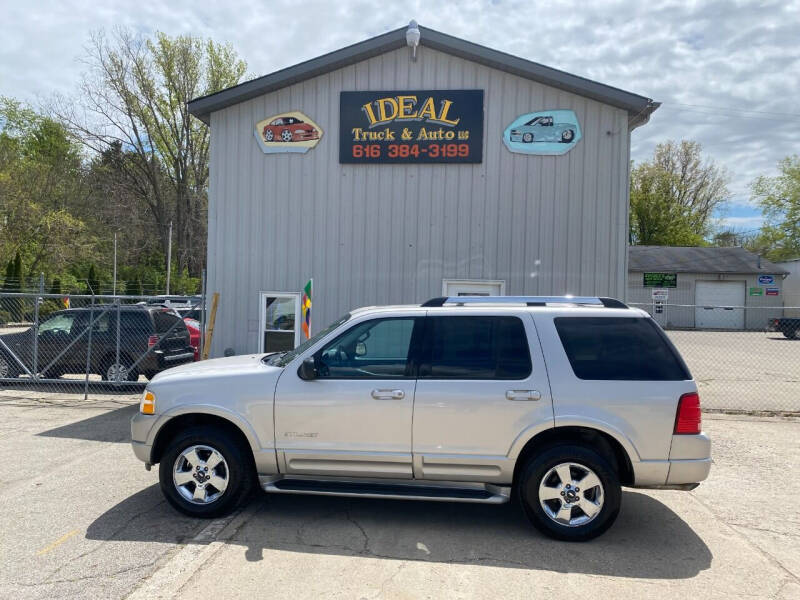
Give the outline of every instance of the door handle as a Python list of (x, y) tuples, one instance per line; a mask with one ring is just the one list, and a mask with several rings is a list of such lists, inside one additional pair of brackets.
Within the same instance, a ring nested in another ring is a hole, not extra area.
[(372, 398), (378, 400), (391, 399), (396, 400), (400, 400), (404, 398), (405, 394), (403, 390), (397, 389), (373, 389), (371, 393)]
[(508, 390), (505, 395), (507, 400), (513, 400), (511, 401), (522, 400), (526, 400), (537, 401), (541, 399), (541, 393), (535, 390)]

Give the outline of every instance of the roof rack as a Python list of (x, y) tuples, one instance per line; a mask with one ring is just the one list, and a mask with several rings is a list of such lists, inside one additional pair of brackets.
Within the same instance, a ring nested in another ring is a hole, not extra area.
[(439, 297), (433, 298), (423, 303), (421, 307), (441, 307), (447, 304), (459, 306), (470, 304), (523, 304), (527, 306), (545, 306), (551, 304), (563, 304), (582, 305), (612, 308), (629, 308), (626, 304), (616, 299), (604, 297), (562, 296), (457, 296), (455, 297)]

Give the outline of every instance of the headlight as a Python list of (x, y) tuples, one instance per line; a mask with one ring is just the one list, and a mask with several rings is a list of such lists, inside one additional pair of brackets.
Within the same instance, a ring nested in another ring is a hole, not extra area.
[(146, 389), (140, 402), (140, 411), (142, 414), (153, 415), (155, 412), (155, 395), (149, 390)]

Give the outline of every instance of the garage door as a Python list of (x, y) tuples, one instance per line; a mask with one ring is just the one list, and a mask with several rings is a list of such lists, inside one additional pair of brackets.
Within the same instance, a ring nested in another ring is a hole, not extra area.
[(743, 306), (745, 299), (745, 281), (697, 281), (695, 291), (696, 316), (695, 314), (696, 328), (725, 329), (744, 329), (745, 316), (743, 308), (730, 308)]

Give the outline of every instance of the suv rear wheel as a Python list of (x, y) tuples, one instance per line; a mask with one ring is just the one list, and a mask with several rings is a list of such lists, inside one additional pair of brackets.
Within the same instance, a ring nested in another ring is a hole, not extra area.
[(161, 457), (159, 469), (160, 486), (165, 497), (173, 507), (189, 516), (207, 518), (218, 517), (229, 513), (251, 494), (254, 484), (254, 468), (248, 456), (249, 450), (235, 437), (225, 430), (206, 426), (197, 426), (182, 431), (171, 442)]
[(16, 378), (19, 374), (19, 370), (14, 360), (10, 358), (1, 353), (0, 354), (0, 378)]
[(127, 381), (132, 382), (138, 380), (139, 374), (137, 369), (132, 367), (135, 362), (125, 355), (121, 355), (118, 364), (116, 361), (116, 357), (112, 356), (104, 359), (101, 369), (101, 376), (103, 380), (112, 382), (119, 381)]
[(527, 515), (535, 527), (550, 537), (566, 541), (585, 541), (600, 535), (612, 525), (618, 515), (621, 499), (621, 488), (618, 475), (608, 461), (595, 451), (584, 446), (574, 445), (558, 445), (550, 448), (531, 458), (524, 467), (516, 489)]

